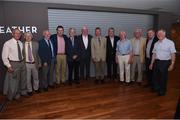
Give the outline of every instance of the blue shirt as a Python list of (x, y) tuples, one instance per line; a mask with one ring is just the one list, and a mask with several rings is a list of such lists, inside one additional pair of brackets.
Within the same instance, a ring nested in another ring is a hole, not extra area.
[(163, 60), (170, 60), (171, 59), (171, 55), (172, 53), (176, 53), (176, 51), (175, 47), (174, 42), (166, 38), (161, 41), (160, 40), (156, 42), (154, 46), (153, 53), (157, 54), (156, 55), (156, 59)]
[(131, 52), (132, 52), (132, 46), (130, 40), (126, 39), (124, 40), (118, 40), (116, 49), (116, 53), (117, 55), (128, 54)]

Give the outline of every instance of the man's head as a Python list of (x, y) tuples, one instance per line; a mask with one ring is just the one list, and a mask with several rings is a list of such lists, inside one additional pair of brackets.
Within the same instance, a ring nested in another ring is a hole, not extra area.
[(155, 33), (154, 29), (150, 29), (147, 31), (147, 35), (148, 39), (152, 39), (155, 35)]
[(142, 29), (135, 29), (134, 33), (134, 37), (137, 39), (139, 39), (141, 37), (142, 33)]
[(161, 29), (157, 31), (157, 36), (159, 40), (163, 40), (166, 36), (166, 31), (163, 29)]
[(29, 42), (32, 41), (33, 36), (32, 33), (28, 32), (25, 32), (24, 35), (25, 41)]
[(109, 37), (114, 37), (114, 33), (115, 31), (113, 27), (112, 27), (108, 29), (108, 33)]
[(82, 30), (81, 28), (82, 35), (87, 36), (88, 34), (88, 30), (87, 26), (83, 26)]
[(48, 40), (50, 39), (51, 33), (50, 34), (49, 30), (44, 30), (43, 33), (44, 38)]
[(74, 37), (76, 34), (76, 29), (74, 28), (69, 28), (69, 35), (70, 37)]
[(13, 29), (12, 31), (12, 35), (14, 39), (19, 40), (21, 36), (21, 34), (20, 30), (16, 28), (17, 29)]
[(101, 28), (100, 27), (96, 27), (95, 30), (95, 35), (96, 37), (100, 37), (101, 35)]
[(64, 33), (64, 29), (63, 26), (57, 26), (56, 31), (57, 31), (57, 35), (60, 37), (62, 37)]
[(120, 39), (122, 40), (126, 39), (126, 32), (124, 31), (120, 31), (119, 34)]

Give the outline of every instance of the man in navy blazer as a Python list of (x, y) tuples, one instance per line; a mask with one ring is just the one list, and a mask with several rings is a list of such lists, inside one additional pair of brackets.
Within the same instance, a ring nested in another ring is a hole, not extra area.
[(115, 30), (113, 29), (115, 28), (109, 28), (108, 31), (108, 36), (106, 36), (107, 42), (106, 56), (107, 68), (107, 77), (111, 79), (116, 79), (117, 75), (117, 64), (115, 60), (116, 50), (117, 42), (119, 39), (119, 37), (114, 35)]
[(149, 69), (149, 67), (151, 63), (153, 53), (152, 53), (154, 46), (154, 45), (158, 40), (157, 36), (155, 35), (155, 31), (153, 29), (149, 29), (147, 32), (147, 36), (146, 49), (145, 59), (146, 57), (145, 61), (146, 67), (146, 73), (148, 82), (146, 86), (145, 84), (146, 87), (151, 86), (149, 87), (154, 87), (151, 85), (153, 85), (152, 81), (153, 71)]
[[(85, 79), (87, 80), (90, 76), (90, 71), (91, 55), (91, 42), (92, 36), (88, 34), (88, 29), (85, 25), (81, 30), (82, 34), (78, 36), (78, 38), (80, 42), (80, 49), (81, 53), (80, 60), (80, 73), (81, 79)], [(86, 74), (84, 74), (84, 71), (86, 71)]]
[(54, 65), (55, 61), (54, 48), (52, 43), (50, 39), (51, 34), (48, 30), (44, 30), (46, 31), (43, 31), (43, 34), (44, 38), (43, 39), (39, 41), (39, 51), (38, 51), (42, 64), (42, 84), (41, 88), (45, 91), (49, 90), (48, 89), (48, 85), (50, 87), (54, 87), (54, 67), (55, 67)]
[(72, 77), (74, 71), (74, 80), (76, 84), (79, 84), (79, 66), (80, 62), (79, 64), (80, 56), (80, 46), (79, 41), (77, 36), (75, 36), (76, 33), (75, 28), (70, 28), (69, 31), (69, 39), (67, 40), (67, 44), (66, 51), (67, 55), (68, 69), (68, 73), (69, 85), (72, 85)]

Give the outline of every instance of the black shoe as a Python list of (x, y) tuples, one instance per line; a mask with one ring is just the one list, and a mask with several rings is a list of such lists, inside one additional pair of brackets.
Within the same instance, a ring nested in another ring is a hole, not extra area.
[(161, 96), (165, 96), (167, 94), (164, 92), (158, 92), (158, 94), (156, 95)]
[(72, 84), (72, 82), (67, 83), (71, 86)]
[(34, 89), (35, 93), (39, 93), (42, 92), (38, 89), (39, 90), (35, 90)]
[(99, 84), (99, 80), (96, 79), (94, 82), (95, 84)]
[(48, 88), (45, 88), (42, 90), (47, 91), (48, 91)]
[(78, 81), (75, 82), (76, 84), (80, 84), (80, 82)]
[(27, 92), (28, 96), (32, 96), (34, 94), (31, 92)]
[(53, 85), (49, 85), (49, 87), (53, 89), (54, 88), (56, 87)]
[(105, 82), (103, 78), (101, 81), (101, 84), (104, 84)]

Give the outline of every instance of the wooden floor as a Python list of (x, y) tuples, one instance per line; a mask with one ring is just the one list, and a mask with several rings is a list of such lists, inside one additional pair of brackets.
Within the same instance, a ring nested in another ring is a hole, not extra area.
[[(19, 102), (17, 101), (7, 102), (4, 107), (0, 113), (0, 118), (94, 118), (154, 118), (173, 118), (175, 112), (177, 101), (180, 95), (180, 64), (179, 62), (180, 58), (178, 58), (176, 63), (176, 67), (174, 71), (170, 72), (169, 76), (168, 87), (168, 91), (166, 96), (159, 97), (154, 93), (150, 92), (150, 88), (144, 88), (143, 86), (139, 86), (135, 84), (128, 86), (122, 85), (117, 82), (112, 81), (108, 81), (103, 85), (96, 85), (91, 81), (81, 81), (81, 85), (65, 86), (61, 86), (55, 89), (51, 89), (47, 92), (36, 94), (30, 97), (22, 97)], [(1, 101), (3, 98), (1, 96)]]

